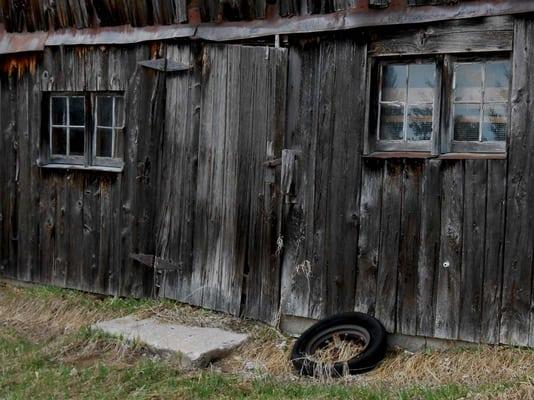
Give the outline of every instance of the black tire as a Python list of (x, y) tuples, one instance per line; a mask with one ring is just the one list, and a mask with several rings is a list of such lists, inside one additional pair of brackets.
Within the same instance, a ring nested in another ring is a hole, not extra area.
[[(355, 312), (348, 312), (329, 317), (318, 322), (305, 331), (296, 342), (292, 350), (291, 361), (298, 372), (304, 375), (315, 376), (319, 375), (342, 376), (346, 374), (360, 374), (374, 369), (384, 358), (387, 348), (387, 333), (380, 321), (368, 315)], [(325, 365), (321, 365), (313, 359), (313, 353), (335, 335), (340, 335), (349, 338), (356, 338), (364, 344), (364, 349), (355, 357), (347, 361), (331, 363), (325, 371)]]

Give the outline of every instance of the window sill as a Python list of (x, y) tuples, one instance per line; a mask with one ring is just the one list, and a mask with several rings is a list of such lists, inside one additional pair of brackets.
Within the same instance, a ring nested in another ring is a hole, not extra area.
[(383, 159), (427, 159), (433, 158), (437, 157), (429, 152), (396, 152), (390, 151), (392, 152), (374, 152), (363, 156), (364, 158)]
[(438, 159), (443, 160), (507, 160), (507, 153), (444, 153), (439, 156)]
[(90, 166), (78, 165), (64, 164), (52, 163), (50, 164), (39, 164), (39, 167), (45, 169), (71, 170), (89, 171), (110, 172), (117, 173), (121, 173), (124, 168), (122, 167), (97, 166)]

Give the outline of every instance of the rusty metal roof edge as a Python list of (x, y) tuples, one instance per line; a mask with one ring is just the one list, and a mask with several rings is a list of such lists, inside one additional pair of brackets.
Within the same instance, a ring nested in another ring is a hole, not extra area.
[(135, 44), (143, 42), (183, 38), (200, 39), (219, 42), (269, 36), (280, 34), (292, 34), (336, 31), (380, 26), (435, 22), (445, 20), (528, 13), (534, 11), (534, 1), (530, 0), (499, 1), (493, 0), (484, 4), (480, 2), (447, 6), (429, 6), (417, 7), (400, 10), (391, 9), (379, 10), (371, 10), (366, 12), (348, 11), (327, 14), (242, 22), (230, 22), (193, 25), (186, 24), (151, 26), (136, 28), (129, 26), (62, 30), (47, 32), (23, 33), (6, 33), (0, 23), (0, 54), (7, 54), (24, 52), (43, 51), (46, 46)]

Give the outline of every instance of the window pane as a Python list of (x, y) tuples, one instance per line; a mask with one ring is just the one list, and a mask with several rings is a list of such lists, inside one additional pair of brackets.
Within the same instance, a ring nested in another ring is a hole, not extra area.
[(120, 96), (116, 96), (118, 97), (115, 97), (115, 127), (118, 128), (122, 128), (124, 125), (124, 97)]
[(511, 77), (510, 64), (508, 61), (496, 61), (486, 63), (486, 78), (485, 101), (488, 102), (507, 102), (509, 97), (509, 89)]
[(456, 64), (455, 73), (455, 102), (482, 102), (482, 64), (478, 63), (474, 64)]
[(83, 156), (84, 154), (84, 128), (70, 128), (70, 155)]
[(491, 104), (489, 105), (485, 105), (484, 110), (484, 119), (482, 135), (482, 141), (505, 141), (508, 128), (508, 115), (507, 110), (508, 108), (506, 104)]
[(96, 157), (113, 157), (112, 150), (113, 129), (99, 128), (97, 129), (96, 146)]
[(380, 139), (385, 140), (402, 140), (403, 138), (404, 105), (382, 104), (381, 107), (380, 123), (379, 134)]
[(456, 104), (454, 107), (454, 140), (459, 141), (479, 141), (480, 116), (480, 105), (476, 104)]
[(85, 126), (85, 97), (69, 97), (69, 119), (70, 117), (69, 126)]
[(66, 155), (67, 140), (66, 137), (66, 128), (52, 128), (52, 154), (57, 155)]
[(435, 64), (414, 64), (410, 65), (409, 84), (409, 91), (408, 98), (410, 103), (433, 103), (434, 99), (435, 75)]
[(98, 113), (97, 118), (97, 125), (100, 126), (112, 127), (113, 100), (113, 97), (107, 96), (97, 96), (97, 109)]
[(408, 109), (407, 134), (407, 140), (415, 141), (430, 140), (432, 132), (432, 125), (433, 107), (430, 105), (422, 105), (410, 106)]
[(66, 116), (66, 108), (67, 110), (66, 101), (66, 97), (51, 97), (52, 105), (52, 125), (66, 125), (67, 121)]
[(382, 86), (382, 95), (381, 99), (384, 101), (405, 101), (406, 97), (407, 79), (407, 65), (383, 65)]

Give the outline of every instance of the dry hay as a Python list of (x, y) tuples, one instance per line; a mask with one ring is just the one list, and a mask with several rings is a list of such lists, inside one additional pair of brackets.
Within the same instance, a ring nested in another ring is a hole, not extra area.
[[(452, 383), (474, 387), (497, 384), (501, 382), (521, 382), (513, 387), (506, 387), (501, 390), (502, 397), (492, 397), (491, 393), (468, 398), (485, 399), (503, 398), (510, 399), (533, 399), (534, 383), (530, 377), (534, 377), (534, 350), (523, 349), (503, 346), (474, 346), (443, 351), (432, 351), (413, 353), (400, 350), (391, 351), (377, 369), (367, 374), (343, 378), (337, 382), (373, 387), (400, 388), (417, 385), (436, 387)], [(314, 379), (298, 377), (293, 370), (289, 357), (294, 340), (267, 326), (177, 303), (164, 302), (144, 308), (136, 314), (139, 318), (156, 317), (162, 320), (196, 326), (216, 327), (249, 333), (250, 339), (229, 357), (213, 364), (215, 370), (249, 377), (270, 376), (280, 380), (292, 380), (303, 379), (307, 382), (320, 382)], [(31, 340), (41, 342), (62, 334), (75, 334), (80, 328), (100, 320), (121, 316), (119, 311), (104, 311), (100, 308), (91, 306), (91, 301), (81, 304), (59, 296), (43, 298), (27, 296), (24, 289), (0, 287), (0, 320), (4, 326), (19, 332)], [(148, 352), (139, 345), (125, 345), (119, 340), (98, 337), (93, 334), (76, 341), (69, 345), (62, 344), (61, 337), (50, 344), (50, 354), (68, 364), (79, 364), (90, 363), (95, 359), (128, 364), (141, 355), (148, 356)], [(347, 349), (337, 355), (343, 359), (356, 349)]]

